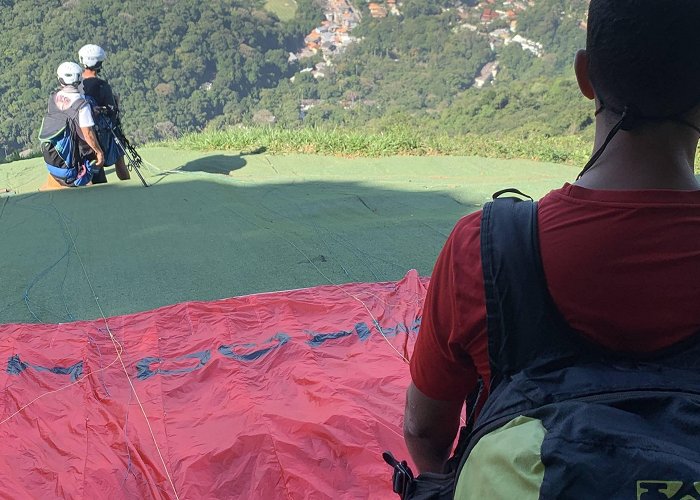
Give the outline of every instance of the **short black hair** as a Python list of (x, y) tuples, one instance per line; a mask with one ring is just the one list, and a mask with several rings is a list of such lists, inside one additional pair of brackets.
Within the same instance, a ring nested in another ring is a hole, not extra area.
[(680, 115), (692, 109), (700, 103), (700, 0), (591, 0), (589, 8), (586, 48), (589, 56), (589, 74), (597, 95), (606, 108), (620, 113), (627, 107), (642, 116), (662, 118)]

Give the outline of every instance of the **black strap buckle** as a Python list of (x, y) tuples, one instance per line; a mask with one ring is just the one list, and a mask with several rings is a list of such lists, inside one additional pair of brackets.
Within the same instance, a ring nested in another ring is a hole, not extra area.
[(392, 477), (393, 491), (399, 495), (402, 499), (406, 498), (414, 481), (413, 473), (405, 460), (399, 462), (390, 451), (385, 451), (382, 455), (386, 463), (393, 467), (394, 471)]

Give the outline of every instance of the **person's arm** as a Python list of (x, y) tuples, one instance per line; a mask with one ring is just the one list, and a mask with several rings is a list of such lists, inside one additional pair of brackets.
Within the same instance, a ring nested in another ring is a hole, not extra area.
[(427, 472), (442, 472), (445, 464), (449, 457), (460, 426), (460, 413), (465, 401), (440, 401), (432, 399), (423, 394), (412, 382), (407, 391), (406, 404), (404, 419), (404, 438), (409, 451), (420, 473)]
[(86, 142), (91, 149), (95, 152), (96, 158), (96, 166), (100, 167), (104, 165), (104, 154), (100, 146), (95, 133), (93, 127), (81, 127), (82, 134)]
[(87, 102), (78, 110), (78, 126), (80, 127), (82, 138), (95, 153), (96, 157), (96, 166), (100, 167), (104, 165), (104, 153), (99, 143), (95, 132), (93, 128), (95, 124), (93, 118), (90, 106)]
[(460, 426), (460, 414), (466, 398), (478, 385), (478, 377), (487, 377), (488, 363), (486, 326), (486, 312), (480, 254), (480, 232), (481, 216), (480, 212), (462, 218), (454, 228), (439, 255), (432, 273), (423, 308), (420, 328), (410, 363), (412, 384), (408, 387), (404, 420), (404, 436), (407, 447), (419, 472), (441, 472), (449, 456)]

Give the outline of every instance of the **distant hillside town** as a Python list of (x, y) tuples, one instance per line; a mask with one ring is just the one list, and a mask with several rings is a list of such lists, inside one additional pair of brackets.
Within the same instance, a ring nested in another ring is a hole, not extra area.
[(350, 35), (351, 30), (360, 24), (362, 17), (359, 11), (347, 0), (327, 0), (325, 3), (324, 14), (326, 18), (319, 27), (314, 28), (305, 38), (305, 47), (294, 57), (303, 58), (310, 57), (320, 52), (325, 56), (332, 56), (340, 53), (350, 44), (357, 39)]
[[(484, 0), (473, 6), (468, 6), (465, 1), (454, 8), (460, 23), (453, 29), (465, 29), (481, 33), (488, 37), (492, 51), (504, 45), (516, 44), (540, 58), (544, 52), (542, 44), (536, 41), (530, 40), (517, 33), (518, 17), (520, 13), (535, 5), (535, 0)], [(363, 0), (327, 0), (324, 4), (325, 20), (305, 37), (305, 46), (298, 54), (290, 54), (290, 60), (309, 58), (320, 53), (325, 61), (301, 71), (311, 72), (315, 78), (323, 78), (332, 64), (332, 58), (341, 53), (351, 44), (357, 42), (357, 38), (352, 36), (351, 31), (362, 21), (362, 13), (354, 4), (359, 4)], [(402, 2), (398, 0), (385, 0), (383, 1), (366, 1), (370, 16), (376, 18), (402, 15)], [(498, 73), (499, 62), (495, 60), (484, 65), (474, 79), (474, 86), (479, 88), (494, 81)]]

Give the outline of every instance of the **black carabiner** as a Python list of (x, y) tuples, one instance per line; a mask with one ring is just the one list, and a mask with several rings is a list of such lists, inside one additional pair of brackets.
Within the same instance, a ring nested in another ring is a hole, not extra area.
[(393, 491), (399, 495), (403, 500), (408, 493), (411, 486), (414, 481), (414, 477), (412, 472), (406, 461), (398, 461), (391, 452), (385, 451), (382, 455), (386, 463), (393, 467), (394, 471), (393, 472), (392, 481)]

